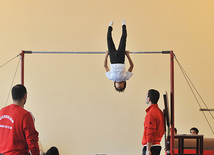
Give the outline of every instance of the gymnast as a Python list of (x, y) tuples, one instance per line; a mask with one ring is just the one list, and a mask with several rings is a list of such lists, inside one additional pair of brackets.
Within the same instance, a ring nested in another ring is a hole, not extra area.
[[(112, 37), (112, 35), (111, 33), (113, 29), (112, 27), (113, 25), (113, 21), (110, 22), (108, 29), (107, 35), (107, 39), (108, 51), (106, 51), (104, 62), (104, 67), (106, 71), (105, 75), (109, 78), (107, 79), (114, 81), (114, 86), (117, 92), (122, 92), (125, 90), (126, 86), (126, 80), (129, 80), (130, 78), (133, 74), (132, 72), (134, 65), (128, 51), (126, 51), (126, 39), (127, 37), (126, 24), (124, 20), (122, 22), (122, 34), (118, 50), (116, 50)], [(125, 66), (125, 54), (129, 62), (130, 66), (128, 70), (129, 71), (126, 71)], [(110, 56), (110, 60), (111, 64), (110, 66), (111, 70), (109, 69), (107, 61), (108, 57), (109, 54)]]

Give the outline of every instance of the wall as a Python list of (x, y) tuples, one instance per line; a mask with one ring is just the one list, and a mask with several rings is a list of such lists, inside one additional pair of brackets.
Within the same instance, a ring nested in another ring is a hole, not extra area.
[[(106, 51), (106, 34), (108, 25), (111, 20), (115, 21), (113, 35), (116, 45), (118, 45), (121, 33), (121, 25), (122, 19), (126, 19), (128, 32), (127, 49), (131, 51), (152, 51), (173, 50), (178, 60), (182, 65), (209, 108), (213, 108), (212, 100), (214, 83), (214, 74), (213, 67), (214, 49), (213, 45), (214, 35), (214, 13), (212, 0), (165, 0), (161, 1), (135, 0), (130, 1), (126, 0), (93, 0), (89, 1), (85, 0), (60, 0), (33, 1), (29, 0), (15, 1), (9, 0), (5, 1), (0, 0), (0, 17), (1, 21), (0, 38), (1, 45), (0, 50), (0, 65), (17, 56), (22, 50), (43, 51)], [(25, 56), (25, 84), (28, 90), (28, 101), (25, 108), (32, 112), (36, 119), (36, 127), (40, 134), (40, 139), (45, 151), (53, 144), (58, 147), (62, 155), (91, 155), (104, 153), (108, 155), (134, 155), (141, 154), (141, 142), (146, 105), (145, 100), (147, 90), (151, 88), (158, 89), (162, 94), (169, 91), (169, 55), (141, 55), (135, 54), (131, 55), (135, 65), (134, 75), (127, 83), (127, 90), (123, 93), (116, 93), (111, 82), (105, 77), (103, 63), (104, 55), (61, 55), (34, 54)], [(196, 126), (205, 137), (214, 137), (210, 129), (180, 70), (175, 60), (175, 125), (179, 133), (188, 133), (191, 127)], [(1, 84), (0, 108), (12, 102), (9, 93), (12, 85), (20, 82), (20, 70), (19, 57), (0, 68)], [(161, 97), (159, 105), (163, 110), (163, 98)], [(211, 121), (212, 117), (205, 112), (207, 118)], [(17, 75), (14, 76), (17, 67)], [(213, 121), (210, 126), (214, 126)]]

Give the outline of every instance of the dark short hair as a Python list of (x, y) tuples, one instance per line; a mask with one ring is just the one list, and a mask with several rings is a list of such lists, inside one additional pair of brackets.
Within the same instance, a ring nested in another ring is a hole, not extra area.
[(27, 91), (25, 87), (26, 86), (20, 85), (22, 84), (19, 84), (15, 85), (12, 89), (12, 99), (15, 101), (21, 101), (24, 97), (26, 95)]
[(153, 89), (150, 89), (148, 92), (148, 96), (153, 104), (157, 104), (158, 100), (159, 100), (160, 94), (157, 90)]
[(115, 84), (115, 81), (114, 84), (115, 90), (119, 92), (124, 92), (126, 87), (126, 81), (124, 81), (124, 87), (122, 89), (118, 89)]
[(190, 129), (190, 131), (193, 130), (196, 132), (197, 135), (199, 132), (199, 130), (195, 127), (194, 127)]
[(59, 151), (58, 151), (57, 147), (54, 147), (54, 146), (50, 148), (46, 153), (46, 155), (59, 155)]

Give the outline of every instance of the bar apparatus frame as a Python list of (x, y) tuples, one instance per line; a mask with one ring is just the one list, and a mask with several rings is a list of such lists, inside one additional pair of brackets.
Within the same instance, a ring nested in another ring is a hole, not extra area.
[[(166, 51), (148, 52), (129, 52), (132, 54), (170, 54), (170, 93), (171, 117), (171, 129), (170, 147), (170, 151), (171, 155), (174, 155), (174, 56), (175, 56), (172, 50), (170, 51)], [(25, 54), (60, 54), (105, 54), (105, 52), (60, 52), (36, 51), (24, 51), (24, 50), (20, 53), (21, 61), (21, 84), (24, 85), (24, 62)]]

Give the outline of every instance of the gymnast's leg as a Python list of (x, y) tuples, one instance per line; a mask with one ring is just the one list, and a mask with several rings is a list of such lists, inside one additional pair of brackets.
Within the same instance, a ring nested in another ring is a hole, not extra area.
[(119, 60), (117, 60), (121, 63), (124, 63), (125, 61), (125, 54), (126, 46), (127, 32), (125, 22), (123, 19), (122, 30), (122, 34), (120, 42), (118, 49), (118, 56)]
[(122, 52), (123, 50), (125, 53), (126, 47), (126, 46), (127, 32), (125, 22), (123, 19), (122, 32), (122, 34), (119, 46), (118, 51)]
[(113, 28), (110, 26), (108, 27), (107, 40), (108, 48), (109, 52), (115, 52), (116, 51), (115, 46), (113, 41), (111, 31), (112, 33)]
[(110, 60), (111, 64), (117, 63), (116, 58), (117, 60), (116, 55), (116, 50), (115, 45), (112, 38), (112, 33), (113, 27), (112, 29), (113, 21), (111, 21), (108, 28), (107, 37), (107, 41), (108, 49), (110, 57)]
[(109, 52), (115, 52), (116, 50), (112, 37), (112, 33), (113, 27), (112, 29), (113, 22), (113, 20), (109, 25), (107, 35), (107, 43)]

